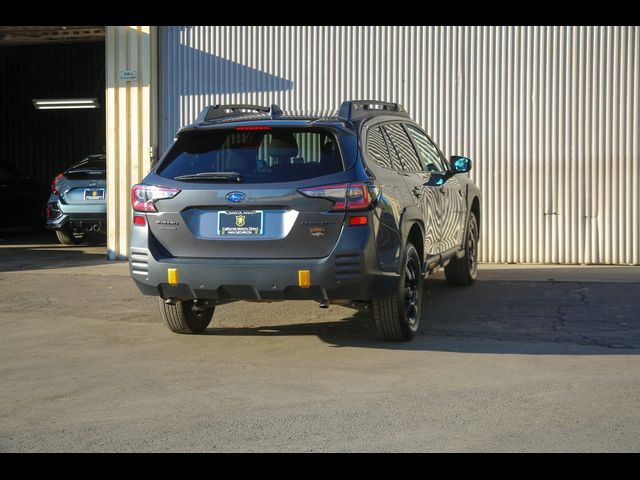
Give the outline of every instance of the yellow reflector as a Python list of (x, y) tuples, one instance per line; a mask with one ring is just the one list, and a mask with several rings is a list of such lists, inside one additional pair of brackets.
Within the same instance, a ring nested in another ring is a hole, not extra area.
[(310, 270), (299, 270), (298, 273), (298, 279), (299, 287), (304, 288), (309, 288), (311, 284), (310, 274)]
[(178, 272), (176, 268), (170, 268), (167, 270), (168, 282), (171, 285), (177, 285), (178, 283)]

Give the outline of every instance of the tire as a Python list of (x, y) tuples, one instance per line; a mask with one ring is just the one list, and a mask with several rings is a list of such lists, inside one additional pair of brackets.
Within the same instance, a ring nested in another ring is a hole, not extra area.
[(376, 299), (372, 301), (374, 328), (378, 337), (388, 341), (408, 341), (412, 339), (418, 330), (420, 321), (421, 303), (421, 294), (423, 281), (420, 259), (414, 246), (409, 242), (405, 249), (402, 272), (397, 293), (387, 298)]
[(194, 300), (180, 301), (176, 301), (174, 305), (165, 303), (164, 299), (159, 298), (159, 305), (161, 317), (165, 324), (172, 332), (182, 334), (199, 334), (203, 333), (211, 322), (215, 307), (209, 307), (205, 309), (197, 309), (194, 304)]
[(469, 286), (475, 282), (477, 275), (477, 268), (478, 244), (479, 236), (477, 220), (475, 214), (471, 211), (468, 221), (467, 235), (464, 248), (466, 254), (461, 258), (454, 257), (445, 268), (445, 276), (449, 285), (456, 286)]
[(74, 234), (72, 230), (63, 228), (64, 229), (55, 230), (55, 233), (59, 242), (63, 245), (77, 245), (82, 242), (82, 238), (77, 238)]

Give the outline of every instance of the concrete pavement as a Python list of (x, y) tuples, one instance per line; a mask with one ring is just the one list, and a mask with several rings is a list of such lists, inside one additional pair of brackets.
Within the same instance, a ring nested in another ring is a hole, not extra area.
[(450, 288), (439, 277), (426, 282), (421, 332), (412, 343), (384, 343), (373, 338), (367, 314), (336, 306), (320, 310), (315, 302), (250, 303), (242, 302), (219, 306), (206, 336), (172, 335), (159, 321), (154, 299), (140, 295), (127, 275), (126, 264), (104, 262), (104, 247), (58, 247), (38, 237), (26, 242), (0, 242), (0, 451), (640, 451), (640, 284), (638, 267), (506, 267), (482, 265), (477, 283), (469, 288)]

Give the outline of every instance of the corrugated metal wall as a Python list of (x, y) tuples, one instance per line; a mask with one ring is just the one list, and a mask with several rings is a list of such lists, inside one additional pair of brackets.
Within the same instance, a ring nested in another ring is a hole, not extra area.
[[(155, 37), (155, 27), (147, 26), (107, 26), (106, 31), (106, 83), (107, 137), (107, 244), (109, 260), (125, 259), (128, 253), (131, 224), (131, 187), (145, 176), (151, 166), (152, 147), (156, 142), (156, 103), (157, 41)], [(136, 76), (135, 80), (126, 80), (120, 77), (122, 71), (134, 71)]]
[[(48, 183), (59, 173), (90, 154), (103, 153), (105, 144), (104, 75), (105, 62), (103, 42), (86, 43), (16, 46), (0, 46), (0, 123), (2, 130), (2, 140), (0, 144), (0, 162), (8, 164), (37, 180)], [(79, 98), (83, 97), (98, 98), (100, 109), (64, 110), (36, 110), (31, 101), (35, 98)]]
[(342, 100), (360, 98), (398, 101), (432, 134), (446, 153), (469, 155), (474, 161), (472, 176), (483, 191), (483, 231), (480, 259), (491, 262), (640, 264), (639, 157), (640, 27), (294, 27), (242, 27), (161, 27), (160, 147), (166, 149), (178, 127), (193, 121), (204, 105), (219, 103), (276, 103), (288, 111), (324, 111), (337, 109)]

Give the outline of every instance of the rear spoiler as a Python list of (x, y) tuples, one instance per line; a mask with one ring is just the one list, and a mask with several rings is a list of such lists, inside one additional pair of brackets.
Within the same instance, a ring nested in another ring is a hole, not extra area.
[(281, 108), (274, 104), (269, 107), (249, 104), (239, 104), (219, 105), (207, 106), (201, 111), (196, 120), (196, 123), (200, 123), (231, 116), (245, 114), (253, 112), (258, 113), (263, 113), (268, 114), (272, 117), (284, 114)]

